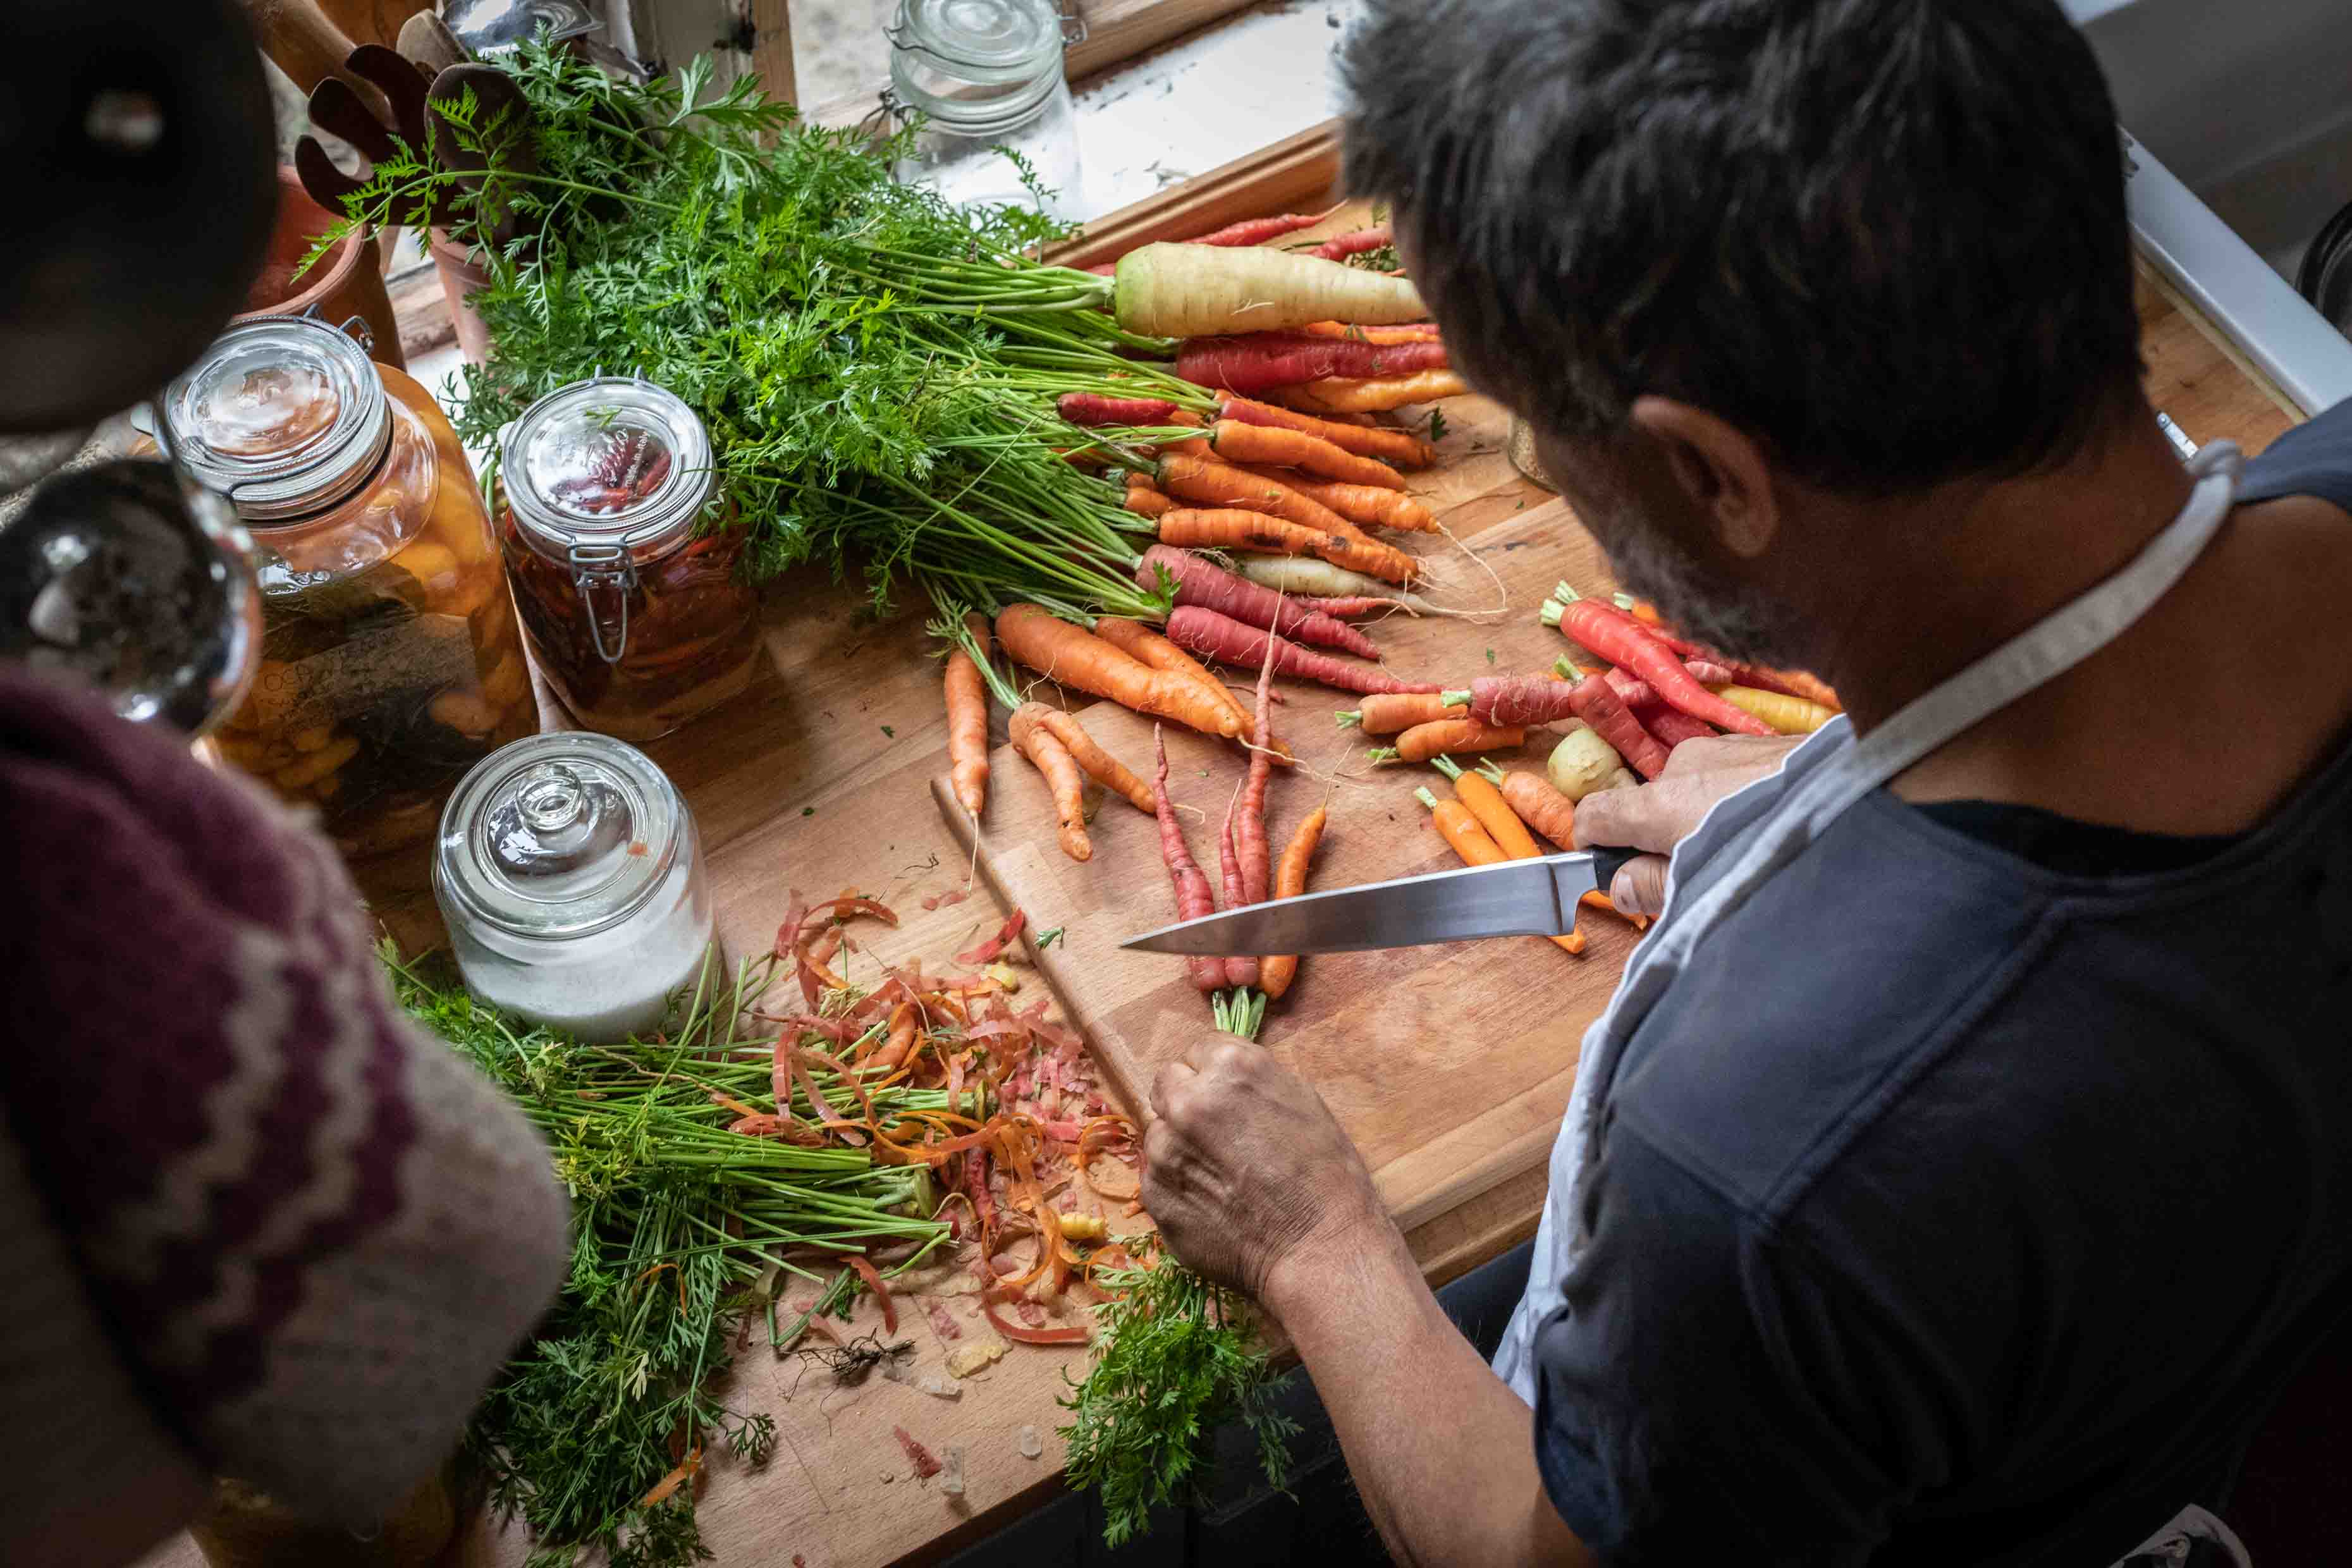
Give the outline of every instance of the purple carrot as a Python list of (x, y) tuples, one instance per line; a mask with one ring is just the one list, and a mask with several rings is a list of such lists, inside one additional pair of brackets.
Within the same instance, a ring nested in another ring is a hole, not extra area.
[(1360, 631), (1329, 616), (1300, 606), (1299, 601), (1220, 569), (1204, 557), (1171, 546), (1155, 545), (1146, 552), (1137, 570), (1138, 584), (1148, 590), (1158, 588), (1162, 567), (1176, 584), (1178, 604), (1199, 606), (1292, 639), (1377, 660), (1381, 651)]

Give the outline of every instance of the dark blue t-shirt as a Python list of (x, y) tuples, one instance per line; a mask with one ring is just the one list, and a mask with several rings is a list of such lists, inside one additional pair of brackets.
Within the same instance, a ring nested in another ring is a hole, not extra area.
[[(2281, 1385), (2352, 1300), (2352, 745), (2259, 829), (2237, 838), (2167, 840), (1981, 802), (1917, 810), (1882, 790), (1865, 797), (1727, 921), (1631, 1038), (1602, 1114), (1599, 1163), (1586, 1195), (1591, 1237), (1537, 1340), (1538, 1465), (1564, 1520), (1610, 1563), (2046, 1564), (2105, 1568), (2192, 1501), (2221, 1511), (2242, 1450)], [(2312, 493), (2352, 511), (2352, 404), (2294, 431), (2247, 468), (2242, 500)]]

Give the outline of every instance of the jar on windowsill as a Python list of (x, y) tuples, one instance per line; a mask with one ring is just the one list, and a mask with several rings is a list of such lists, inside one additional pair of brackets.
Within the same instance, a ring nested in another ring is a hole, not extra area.
[(201, 746), (298, 804), (312, 806), (343, 853), (361, 858), (430, 839), (447, 791), (481, 757), (537, 729), (536, 703), (499, 553), (465, 451), (429, 392), (400, 371), (378, 365), (344, 332), (310, 318), (268, 318), (233, 326), (166, 392), (162, 409), (181, 459), (202, 484), (228, 497), (251, 534), (264, 625), (260, 658), (248, 695)]
[(887, 34), (893, 46), (884, 106), (897, 121), (921, 121), (894, 172), (900, 181), (931, 186), (954, 205), (1037, 205), (1005, 148), (1019, 155), (1048, 194), (1044, 211), (1063, 220), (1076, 218), (1081, 174), (1075, 111), (1065, 72), (1064, 19), (1051, 0), (902, 0)]
[(583, 727), (640, 743), (669, 732), (750, 686), (761, 652), (758, 592), (739, 578), (743, 539), (727, 515), (710, 516), (715, 486), (709, 437), (700, 420), (681, 399), (641, 378), (601, 377), (562, 387), (531, 405), (501, 437), (499, 531), (520, 612), (541, 671)]

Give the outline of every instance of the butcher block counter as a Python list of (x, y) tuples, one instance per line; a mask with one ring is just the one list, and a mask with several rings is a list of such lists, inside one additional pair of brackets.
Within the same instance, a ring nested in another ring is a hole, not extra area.
[[(794, 889), (820, 898), (856, 888), (898, 910), (897, 929), (861, 928), (873, 957), (943, 959), (995, 931), (1021, 899), (1033, 932), (1064, 926), (1064, 941), (1020, 965), (1024, 986), (1049, 987), (1057, 1011), (1118, 1040), (1105, 1082), (1133, 1113), (1131, 1074), (1211, 1028), (1202, 997), (1157, 982), (1147, 959), (1114, 953), (1118, 940), (1173, 918), (1157, 857), (1137, 847), (1148, 823), (1117, 819), (1090, 865), (1063, 864), (1034, 827), (1044, 791), (1027, 767), (1002, 752), (982, 853), (939, 810), (932, 786), (946, 769), (939, 664), (917, 603), (877, 621), (859, 591), (810, 571), (781, 581), (767, 595), (766, 668), (751, 691), (648, 750), (693, 805), (707, 847), (721, 939), (733, 957), (766, 951)], [(1602, 916), (1581, 959), (1546, 950), (1507, 960), (1501, 942), (1420, 951), (1384, 968), (1358, 956), (1307, 962), (1294, 996), (1268, 1018), (1264, 1043), (1316, 1079), (1365, 1149), (1430, 1280), (1443, 1283), (1533, 1234), (1544, 1194), (1543, 1162), (1574, 1067), (1578, 1022), (1604, 1003), (1633, 938)], [(756, 1344), (738, 1361), (729, 1403), (772, 1415), (780, 1438), (769, 1462), (752, 1470), (719, 1458), (701, 1476), (699, 1518), (719, 1563), (838, 1568), (936, 1559), (1036, 1506), (1058, 1488), (1060, 1397), (1086, 1352), (1018, 1347), (947, 1401), (876, 1376), (851, 1386)], [(1462, 544), (1442, 560), (1449, 603), (1504, 609), (1491, 622), (1391, 621), (1374, 632), (1401, 672), (1465, 686), (1475, 673), (1540, 668), (1564, 646), (1536, 622), (1537, 603), (1561, 574), (1586, 590), (1606, 587), (1605, 564), (1564, 505), (1512, 470), (1501, 452), (1507, 420), (1493, 405), (1465, 397), (1446, 404), (1441, 465), (1413, 484)], [(1276, 731), (1297, 740), (1303, 766), (1276, 785), (1275, 840), (1327, 795), (1335, 826), (1314, 886), (1428, 870), (1449, 860), (1412, 795), (1427, 769), (1378, 771), (1349, 760), (1329, 714), (1349, 700), (1287, 682)], [(2144, 274), (2139, 299), (2151, 399), (2195, 441), (2229, 437), (2257, 452), (2297, 416), (2236, 362), (2211, 331)], [(1094, 225), (1071, 258), (1083, 263), (1139, 242), (1325, 200), (1337, 174), (1328, 128), (1311, 132)], [(443, 940), (422, 856), (357, 868), (375, 916), (411, 952)], [(1229, 755), (1206, 781), (1210, 746), (1185, 735), (1174, 788), (1212, 822), (1236, 770)], [(917, 1479), (892, 1430), (901, 1424), (932, 1448), (964, 1447), (968, 1489), (959, 1499)], [(469, 1532), (453, 1563), (520, 1564), (526, 1540), (492, 1524)], [(1147, 762), (1148, 731), (1087, 721), (1130, 764)], [(919, 1311), (901, 1329), (928, 1371), (944, 1352)], [(149, 1568), (193, 1568), (201, 1559), (184, 1537), (152, 1556)], [(1519, 975), (1509, 986), (1463, 982), (1475, 973)], [(1043, 1455), (1023, 1457), (1023, 1428), (1044, 1435)], [(876, 1313), (861, 1298), (856, 1330)]]

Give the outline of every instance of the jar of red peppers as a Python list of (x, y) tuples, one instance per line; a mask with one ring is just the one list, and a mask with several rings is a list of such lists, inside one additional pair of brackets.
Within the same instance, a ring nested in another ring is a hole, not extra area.
[(571, 384), (539, 400), (505, 432), (501, 442), (499, 533), (523, 623), (543, 674), (583, 726), (637, 742), (661, 736), (749, 686), (760, 654), (757, 593), (737, 578), (741, 537), (709, 514), (715, 488), (709, 437), (699, 418), (677, 396), (639, 378), (601, 377)]
[(252, 535), (264, 626), (260, 660), (248, 695), (204, 744), (291, 801), (311, 805), (345, 853), (363, 856), (432, 837), (443, 797), (476, 761), (538, 728), (535, 699), (490, 522), (465, 452), (430, 394), (402, 372), (376, 364), (344, 333), (312, 319), (266, 318), (231, 328), (167, 391), (162, 410), (180, 457), (203, 484), (227, 496)]

